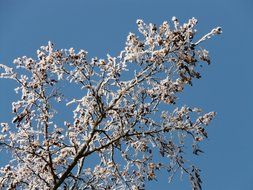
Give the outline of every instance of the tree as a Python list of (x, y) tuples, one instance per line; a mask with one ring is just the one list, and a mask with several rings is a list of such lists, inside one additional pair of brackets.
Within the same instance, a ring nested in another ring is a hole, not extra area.
[[(210, 63), (209, 52), (198, 45), (213, 35), (221, 33), (221, 28), (217, 27), (200, 39), (194, 42), (196, 19), (192, 18), (187, 23), (180, 25), (176, 17), (172, 17), (174, 28), (169, 26), (168, 22), (164, 22), (158, 27), (153, 24), (146, 24), (141, 20), (136, 20), (141, 37), (129, 32), (124, 50), (116, 58), (107, 54), (107, 59), (93, 58), (89, 61), (86, 51), (82, 50), (76, 53), (73, 48), (56, 50), (51, 42), (37, 50), (37, 59), (30, 58), (25, 56), (14, 60), (16, 69), (0, 64), (1, 72), (0, 77), (17, 81), (18, 87), (14, 90), (22, 97), (12, 104), (13, 118), (12, 123), (1, 123), (1, 131), (0, 135), (1, 151), (8, 150), (13, 158), (9, 163), (0, 169), (0, 185), (1, 189), (115, 189), (145, 189), (145, 180), (155, 180), (157, 172), (161, 170), (167, 171), (170, 179), (179, 171), (188, 175), (193, 190), (201, 189), (200, 170), (187, 159), (187, 146), (192, 145), (192, 154), (197, 155), (202, 152), (198, 143), (208, 137), (205, 128), (215, 115), (215, 111), (203, 114), (201, 109), (184, 106), (180, 108), (176, 107), (177, 95), (183, 91), (186, 85), (191, 85), (194, 78), (198, 79), (202, 76), (198, 71), (202, 62)], [(67, 93), (63, 90), (66, 84), (81, 90), (79, 95)], [(73, 117), (60, 117), (60, 111), (65, 110), (73, 110)], [(94, 159), (92, 165), (86, 160), (90, 158)]]

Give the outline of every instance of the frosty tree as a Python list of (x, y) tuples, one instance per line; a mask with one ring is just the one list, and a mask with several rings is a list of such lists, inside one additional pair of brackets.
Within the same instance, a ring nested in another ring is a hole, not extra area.
[[(145, 180), (155, 180), (157, 172), (166, 170), (170, 181), (177, 172), (188, 176), (194, 190), (201, 190), (200, 170), (189, 161), (187, 150), (191, 149), (190, 155), (197, 155), (202, 152), (197, 143), (208, 137), (205, 128), (215, 115), (215, 111), (203, 114), (200, 108), (176, 107), (177, 97), (179, 93), (183, 92), (185, 85), (192, 85), (192, 79), (201, 77), (199, 72), (202, 62), (210, 63), (209, 52), (198, 45), (213, 35), (221, 34), (221, 28), (217, 27), (198, 40), (194, 39), (197, 20), (193, 18), (183, 25), (179, 24), (177, 18), (172, 17), (173, 27), (167, 22), (163, 22), (159, 27), (153, 24), (146, 24), (141, 20), (137, 20), (140, 36), (129, 33), (124, 50), (116, 57), (108, 55), (106, 59), (88, 58), (86, 51), (82, 50), (75, 52), (74, 48), (57, 50), (51, 42), (37, 50), (37, 59), (24, 56), (14, 60), (16, 69), (0, 64), (0, 78), (6, 78), (16, 81), (18, 85), (15, 89), (16, 93), (20, 94), (20, 99), (12, 103), (13, 118), (12, 123), (1, 122), (0, 145), (1, 152), (8, 151), (12, 156), (8, 165), (3, 166), (0, 170), (0, 189), (29, 189), (33, 190), (42, 189), (66, 189), (70, 190), (85, 189), (107, 190), (112, 189), (125, 189), (138, 190), (145, 189)], [(73, 86), (80, 91), (79, 95), (64, 91), (64, 87)], [(71, 116), (62, 118), (59, 114), (62, 109), (71, 110)], [(89, 158), (93, 159), (92, 163)]]

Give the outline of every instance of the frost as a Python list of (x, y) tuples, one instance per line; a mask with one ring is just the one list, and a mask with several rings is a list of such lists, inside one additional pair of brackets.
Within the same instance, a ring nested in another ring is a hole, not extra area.
[[(75, 51), (73, 47), (66, 49), (55, 49), (53, 43), (49, 41), (47, 45), (41, 46), (37, 53), (36, 59), (25, 56), (17, 58), (13, 62), (16, 66), (17, 70), (0, 63), (0, 77), (15, 80), (18, 86), (14, 89), (20, 98), (12, 103), (13, 118), (11, 123), (0, 122), (0, 146), (11, 151), (13, 159), (7, 165), (0, 169), (0, 189), (96, 189), (143, 189), (146, 181), (157, 180), (157, 175), (160, 170), (166, 170), (171, 181), (178, 171), (188, 176), (194, 190), (201, 190), (200, 170), (190, 162), (186, 154), (189, 149), (187, 142), (192, 142), (192, 154), (197, 155), (203, 151), (199, 149), (198, 143), (204, 141), (208, 136), (206, 128), (215, 116), (215, 111), (204, 114), (200, 108), (191, 108), (186, 106), (176, 107), (179, 94), (184, 92), (185, 86), (190, 85), (197, 79), (201, 78), (199, 63), (203, 61), (210, 63), (209, 52), (197, 45), (212, 36), (223, 33), (220, 27), (215, 28), (195, 42), (197, 19), (193, 17), (181, 25), (176, 17), (172, 17), (172, 25), (166, 21), (159, 26), (151, 23), (147, 24), (141, 19), (136, 20), (139, 34), (130, 33), (127, 37), (125, 46), (118, 56), (108, 55), (104, 58), (89, 58), (86, 50)], [(72, 85), (80, 90), (79, 98), (76, 94), (65, 94), (61, 91), (62, 87)], [(64, 118), (57, 118), (58, 105), (62, 109), (72, 110), (72, 115)], [(85, 159), (94, 155), (94, 167), (89, 167)]]

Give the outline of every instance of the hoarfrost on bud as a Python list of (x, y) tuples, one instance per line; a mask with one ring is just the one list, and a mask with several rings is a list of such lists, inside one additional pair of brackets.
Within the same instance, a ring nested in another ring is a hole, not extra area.
[(176, 17), (174, 16), (173, 15), (172, 20), (173, 22), (178, 21)]
[(72, 46), (69, 50), (70, 55), (73, 55), (74, 53), (74, 48)]
[(222, 32), (222, 31), (221, 27), (218, 27), (214, 29), (211, 31), (215, 34), (221, 34)]
[(143, 23), (143, 20), (139, 19), (137, 19), (136, 23), (139, 25)]
[[(0, 78), (2, 78), (13, 79), (15, 76), (14, 72), (13, 74), (13, 69), (3, 64), (0, 64)], [(1, 72), (1, 67), (4, 71), (5, 72)]]

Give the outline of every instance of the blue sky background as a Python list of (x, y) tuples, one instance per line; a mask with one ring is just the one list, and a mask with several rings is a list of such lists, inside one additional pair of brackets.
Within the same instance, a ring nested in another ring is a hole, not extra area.
[[(219, 114), (209, 127), (209, 138), (202, 146), (206, 152), (196, 160), (202, 170), (204, 190), (219, 190), (223, 189), (236, 190), (253, 190), (253, 126), (252, 122), (253, 114), (252, 108), (253, 87), (252, 83), (253, 57), (253, 0), (214, 0), (210, 1), (200, 0), (173, 0), (94, 0), (90, 1), (80, 0), (43, 0), (38, 1), (32, 0), (0, 0), (0, 63), (11, 65), (14, 58), (25, 55), (32, 57), (36, 57), (35, 51), (42, 45), (46, 45), (49, 40), (55, 43), (57, 49), (74, 47), (76, 49), (84, 49), (88, 51), (90, 56), (106, 57), (106, 53), (116, 56), (124, 46), (127, 34), (131, 31), (136, 32), (136, 19), (141, 18), (145, 21), (160, 24), (166, 20), (171, 20), (171, 16), (177, 16), (181, 22), (185, 21), (194, 16), (199, 20), (198, 29), (200, 36), (208, 32), (215, 26), (222, 26), (223, 34), (212, 39), (201, 45), (208, 49), (212, 58), (212, 65), (204, 67), (202, 80), (194, 81), (193, 87), (187, 89), (180, 98), (180, 104), (201, 107), (207, 112), (214, 110)], [(10, 119), (10, 104), (15, 98), (13, 84), (4, 80), (0, 80), (0, 122)], [(153, 184), (148, 184), (148, 189), (170, 189), (174, 190), (183, 189), (190, 189), (188, 182), (177, 180), (171, 185), (167, 184), (165, 176), (160, 176), (161, 180)], [(0, 165), (6, 162), (7, 158), (3, 156), (0, 159)]]

